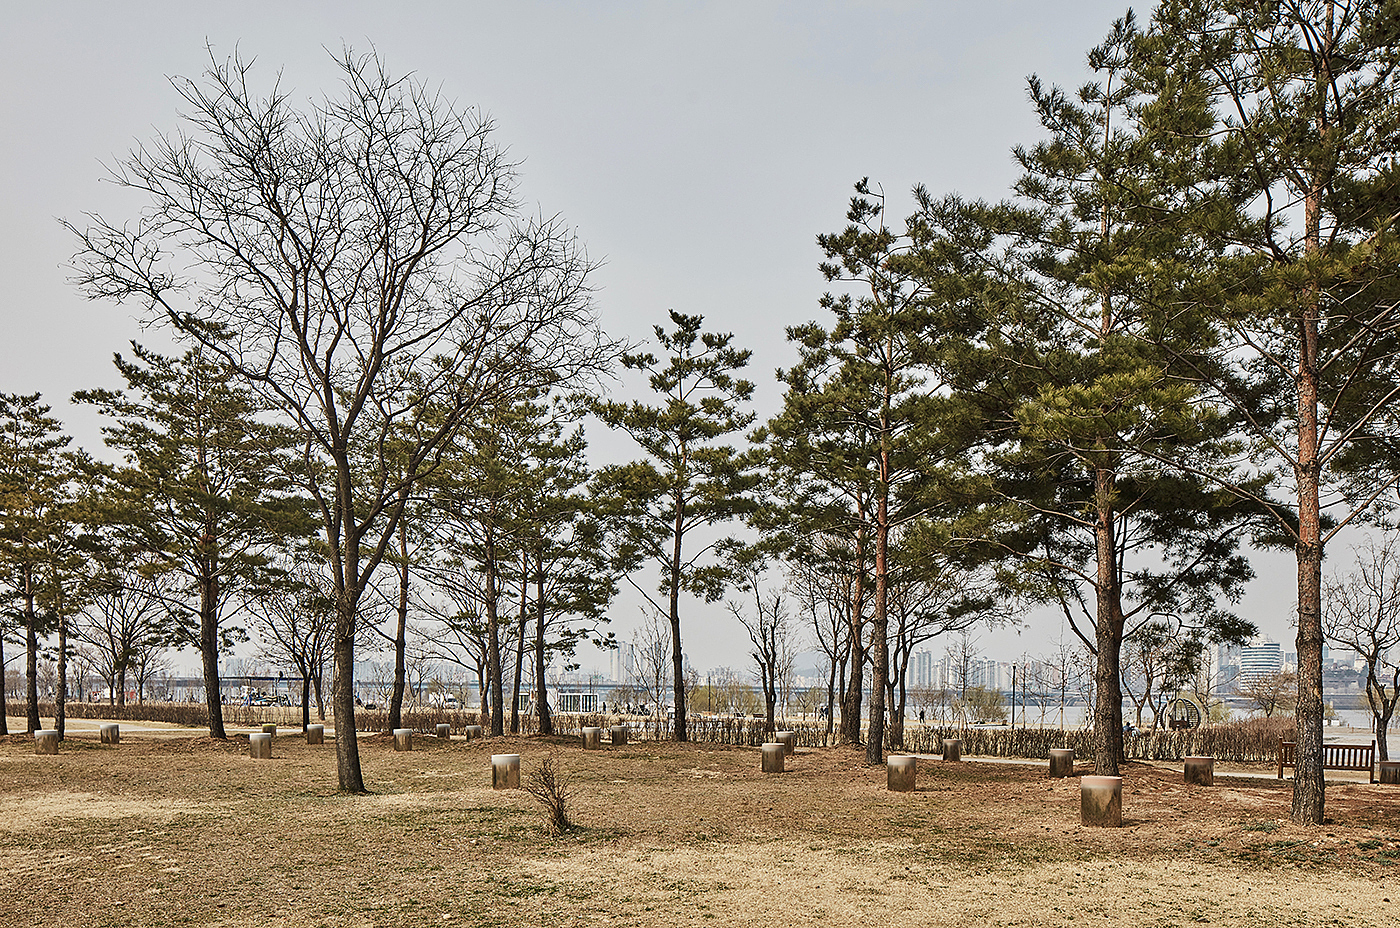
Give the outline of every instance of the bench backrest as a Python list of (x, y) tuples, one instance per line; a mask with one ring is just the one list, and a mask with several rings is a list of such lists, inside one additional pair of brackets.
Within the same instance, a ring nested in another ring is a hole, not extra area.
[[(1374, 764), (1376, 742), (1372, 741), (1369, 745), (1349, 744), (1323, 744), (1323, 768), (1328, 769), (1359, 770), (1371, 770)], [(1296, 742), (1279, 740), (1279, 762), (1280, 772), (1285, 767), (1296, 766)]]

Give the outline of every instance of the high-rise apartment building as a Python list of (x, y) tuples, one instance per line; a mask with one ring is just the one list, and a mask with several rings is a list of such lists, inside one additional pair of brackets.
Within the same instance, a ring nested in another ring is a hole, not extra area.
[(1281, 671), (1283, 667), (1283, 655), (1281, 643), (1257, 639), (1250, 644), (1240, 648), (1238, 686), (1243, 689), (1252, 686), (1261, 678)]
[(621, 641), (610, 653), (610, 680), (616, 684), (627, 684), (631, 682), (634, 669), (634, 658), (632, 645)]

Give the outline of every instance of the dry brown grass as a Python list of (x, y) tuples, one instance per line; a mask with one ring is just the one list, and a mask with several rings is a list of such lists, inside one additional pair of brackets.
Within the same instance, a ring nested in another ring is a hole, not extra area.
[[(0, 925), (436, 926), (481, 925), (812, 925), (981, 923), (991, 925), (1177, 925), (1187, 922), (1244, 926), (1392, 924), (1400, 902), (1400, 788), (1349, 783), (1329, 785), (1327, 826), (1305, 829), (1287, 823), (1290, 789), (1272, 780), (1220, 777), (1214, 789), (1186, 788), (1178, 770), (1135, 764), (1125, 772), (1124, 829), (1085, 829), (1077, 821), (1077, 780), (1048, 780), (1041, 765), (921, 762), (916, 793), (886, 793), (883, 769), (866, 768), (859, 753), (840, 748), (799, 750), (783, 776), (760, 774), (757, 748), (653, 743), (583, 752), (574, 739), (416, 740), (412, 753), (395, 753), (387, 736), (362, 737), (362, 762), (373, 796), (343, 796), (336, 793), (333, 745), (309, 747), (294, 733), (278, 733), (272, 761), (252, 761), (243, 744), (175, 737), (146, 738), (124, 731), (121, 746), (99, 746), (91, 736), (70, 738), (59, 756), (37, 756), (22, 735), (0, 743), (0, 872), (5, 873)], [(545, 833), (535, 801), (523, 793), (490, 790), (491, 753), (520, 753), (526, 770), (555, 753), (567, 766), (575, 828), (560, 838)]]

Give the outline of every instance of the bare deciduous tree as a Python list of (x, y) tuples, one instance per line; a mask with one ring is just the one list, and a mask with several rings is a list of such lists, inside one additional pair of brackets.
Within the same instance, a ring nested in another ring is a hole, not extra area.
[(88, 604), (75, 626), (75, 637), (87, 644), (93, 668), (106, 682), (109, 704), (125, 705), (127, 678), (140, 666), (148, 664), (150, 652), (159, 652), (167, 646), (176, 633), (166, 601), (167, 595), (159, 586), (160, 580), (144, 577), (135, 570), (115, 569), (99, 580)]
[[(280, 85), (259, 93), (242, 59), (213, 60), (204, 80), (174, 79), (185, 106), (184, 127), (135, 149), (111, 171), (117, 184), (145, 195), (150, 204), (132, 225), (93, 218), (80, 236), (77, 283), (90, 297), (143, 302), (151, 319), (218, 353), (302, 433), (302, 479), (321, 519), (336, 595), (334, 715), (337, 732), (354, 732), (354, 669), (360, 600), (393, 543), (407, 488), (431, 472), (463, 423), (483, 404), (593, 372), (614, 355), (597, 328), (586, 283), (592, 264), (558, 219), (523, 219), (515, 192), (515, 166), (493, 139), (493, 125), (474, 111), (460, 109), (414, 79), (391, 77), (376, 56), (346, 52), (336, 59), (344, 92), (297, 108)], [(365, 792), (355, 737), (336, 738), (340, 790)], [(403, 432), (430, 407), (432, 428)]]
[(1292, 712), (1297, 704), (1296, 690), (1297, 684), (1297, 674), (1290, 671), (1279, 671), (1274, 673), (1264, 674), (1243, 683), (1239, 688), (1239, 694), (1246, 699), (1252, 708), (1263, 712), (1266, 717), (1271, 717), (1276, 712)]
[(1400, 698), (1400, 545), (1394, 535), (1388, 535), (1378, 547), (1372, 541), (1357, 550), (1355, 570), (1345, 575), (1337, 575), (1325, 585), (1323, 622), (1326, 637), (1338, 646), (1355, 651), (1366, 664), (1366, 694), (1373, 717), (1380, 760), (1389, 760), (1386, 733)]
[(334, 596), (323, 570), (310, 563), (300, 563), (293, 566), (286, 581), (252, 600), (249, 608), (254, 629), (262, 639), (265, 655), (274, 662), (290, 664), (301, 677), (301, 699), (303, 730), (310, 724), (310, 705), (314, 695), (320, 719), (325, 720), (323, 678), (334, 622)]
[(644, 612), (645, 618), (634, 632), (632, 641), (634, 660), (635, 683), (645, 694), (656, 716), (656, 730), (659, 738), (664, 722), (663, 704), (667, 693), (671, 688), (671, 660), (670, 631), (662, 613), (651, 609)]
[(835, 703), (846, 704), (847, 665), (853, 651), (849, 640), (852, 628), (856, 625), (852, 617), (856, 601), (853, 591), (857, 581), (850, 575), (830, 568), (829, 563), (815, 561), (808, 563), (798, 560), (789, 565), (788, 582), (813, 633), (814, 640), (827, 662), (827, 675), (825, 708), (827, 737), (833, 735)]
[(748, 561), (734, 565), (738, 589), (752, 597), (752, 608), (728, 600), (726, 607), (745, 629), (752, 645), (750, 653), (764, 698), (765, 712), (765, 731), (776, 731), (775, 713), (779, 697), (780, 680), (789, 675), (793, 657), (785, 588), (765, 588), (763, 580), (766, 565), (759, 561)]

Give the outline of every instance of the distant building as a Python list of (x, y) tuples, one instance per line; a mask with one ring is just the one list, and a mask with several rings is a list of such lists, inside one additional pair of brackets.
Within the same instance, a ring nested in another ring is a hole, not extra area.
[(925, 650), (914, 651), (912, 662), (912, 668), (913, 686), (921, 688), (935, 687), (934, 668), (934, 657), (931, 651)]
[(1252, 686), (1262, 678), (1279, 673), (1283, 668), (1283, 654), (1282, 647), (1278, 642), (1263, 640), (1256, 641), (1239, 649), (1239, 663), (1238, 686), (1243, 689)]
[(615, 684), (624, 684), (632, 682), (634, 668), (634, 659), (633, 646), (627, 643), (621, 642), (610, 651), (610, 680)]

